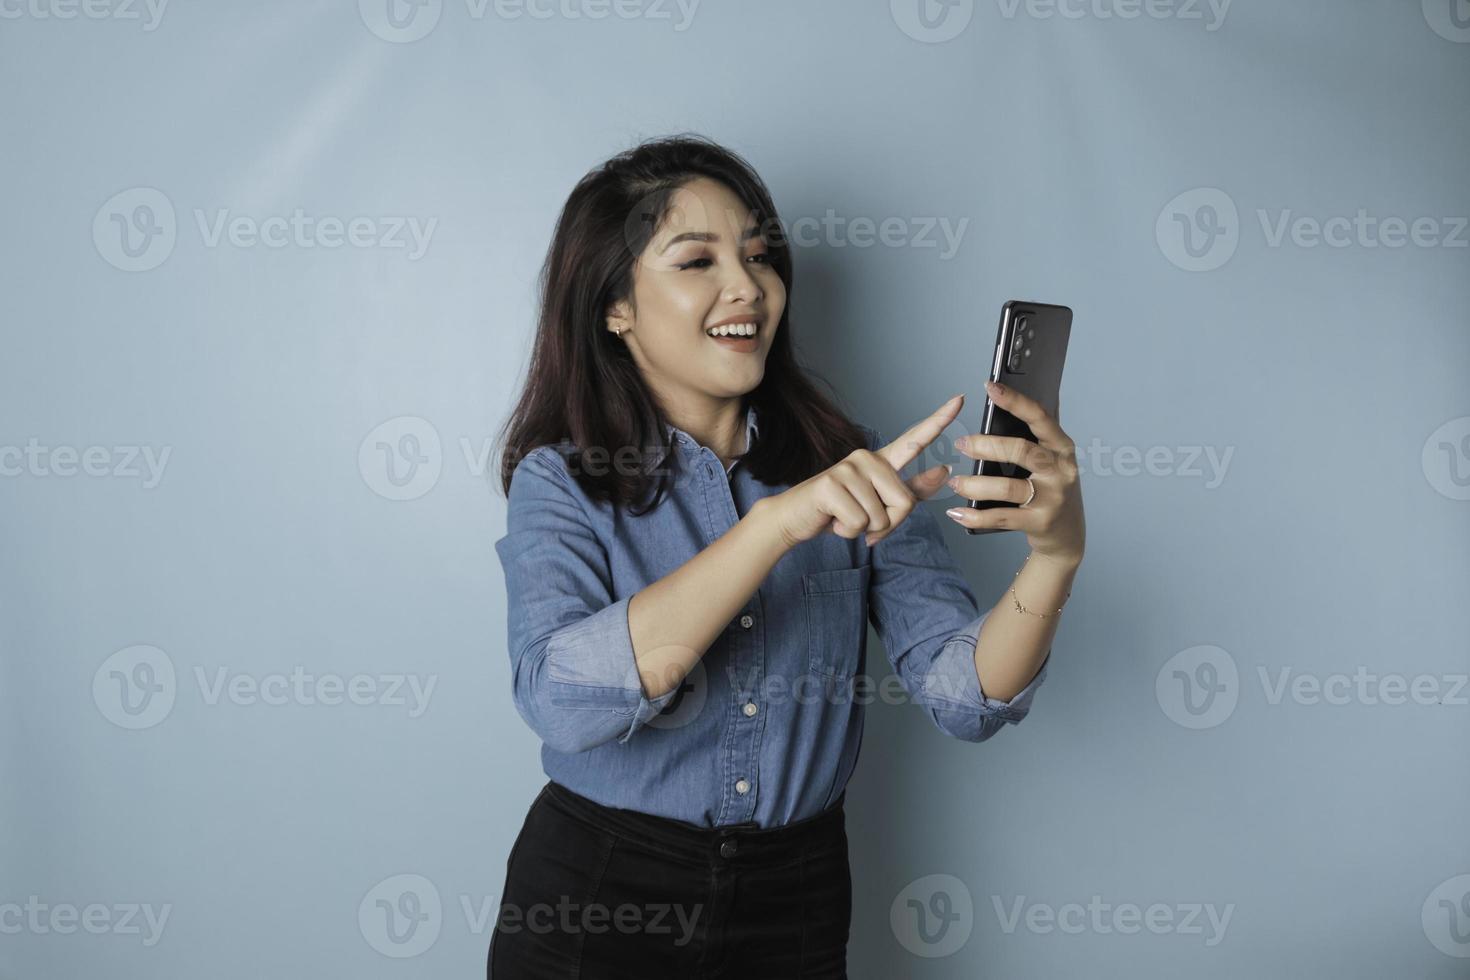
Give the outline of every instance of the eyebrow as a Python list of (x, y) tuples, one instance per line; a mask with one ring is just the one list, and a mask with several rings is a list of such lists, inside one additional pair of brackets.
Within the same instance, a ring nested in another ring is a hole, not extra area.
[[(658, 250), (658, 254), (662, 254), (675, 245), (683, 241), (690, 240), (706, 242), (719, 241), (719, 235), (712, 232), (700, 232), (692, 231), (682, 233), (673, 237)], [(758, 225), (752, 225), (745, 229), (740, 238), (741, 244), (757, 236), (761, 233)]]

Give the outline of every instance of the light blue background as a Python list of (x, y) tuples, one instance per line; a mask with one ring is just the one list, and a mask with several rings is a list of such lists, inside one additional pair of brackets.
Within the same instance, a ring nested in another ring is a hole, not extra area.
[[(946, 739), (913, 705), (874, 704), (848, 802), (855, 887), (853, 977), (1466, 977), (1446, 910), (1470, 885), (1470, 706), (1459, 704), (1275, 703), (1258, 673), (1423, 675), (1449, 695), (1467, 656), (1470, 250), (1462, 246), (1271, 245), (1257, 213), (1437, 220), (1470, 214), (1470, 31), (1456, 32), (1447, 0), (1236, 0), (1224, 15), (1111, 17), (1127, 0), (1050, 7), (963, 2), (926, 38), (910, 2), (704, 0), (687, 23), (672, 3), (628, 18), (474, 16), (462, 0), (446, 0), (426, 37), (391, 41), (378, 2), (172, 2), (158, 21), (54, 16), (36, 0), (1, 17), (0, 448), (103, 447), (106, 476), (8, 470), (0, 486), (0, 903), (41, 903), (170, 906), (160, 942), (117, 930), (56, 934), (1, 914), (0, 979), (479, 976), (510, 845), (539, 786), (538, 741), (511, 707), (503, 586), (493, 548), (505, 511), (481, 458), (511, 406), (529, 351), (537, 274), (559, 205), (582, 172), (640, 138), (690, 128), (746, 154), (770, 185), (784, 217), (968, 221), (957, 253), (829, 235), (798, 250), (793, 322), (802, 351), (857, 419), (893, 435), (959, 390), (971, 397), (953, 436), (976, 423), (998, 306), (1011, 297), (1062, 302), (1077, 310), (1060, 419), (1082, 450), (1089, 547), (1055, 645), (1053, 668), (1028, 721), (981, 746)], [(208, 245), (194, 217), (291, 215), (435, 221), (427, 248)], [(428, 705), (210, 702), (195, 673), (262, 679), (300, 667), (314, 675), (432, 678)], [(1221, 942), (1203, 934), (1004, 928), (1002, 908), (1083, 904), (1234, 907)], [(1237, 669), (1232, 712), (1199, 729), (1184, 726), (1170, 659), (1208, 644)], [(975, 910), (957, 953), (922, 957), (900, 892), (928, 874), (954, 875), (950, 898)], [(145, 728), (122, 728), (112, 669), (132, 670), (138, 644), (157, 648), (175, 672), (172, 709)], [(414, 948), (372, 935), (374, 897), (421, 874), (443, 905)], [(1000, 597), (1026, 550), (1018, 535), (969, 537), (950, 527), (950, 542), (985, 606)], [(175, 210), (175, 243), (156, 238), (130, 272), (111, 216), (133, 214), (150, 187)], [(1188, 271), (1172, 215), (1199, 222), (1223, 193), (1238, 211), (1209, 271)], [(375, 444), (412, 449), (401, 436), (422, 435), (416, 480), (394, 489)], [(158, 483), (117, 471), (129, 446), (170, 453)], [(1099, 448), (1154, 452), (1154, 473), (1120, 474)], [(1232, 453), (1217, 481), (1192, 455)]]

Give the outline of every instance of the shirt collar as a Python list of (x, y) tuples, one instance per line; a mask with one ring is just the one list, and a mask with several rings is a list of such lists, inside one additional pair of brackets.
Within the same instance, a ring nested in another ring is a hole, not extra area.
[[(750, 449), (759, 433), (758, 416), (754, 404), (750, 404), (747, 408), (745, 419), (746, 429), (746, 452)], [(664, 424), (666, 436), (673, 438), (677, 438), (691, 448), (697, 448), (698, 444), (691, 435), (669, 423)]]

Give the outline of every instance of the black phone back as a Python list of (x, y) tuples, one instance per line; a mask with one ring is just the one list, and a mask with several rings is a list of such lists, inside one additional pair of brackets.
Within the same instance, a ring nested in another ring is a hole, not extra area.
[[(1067, 306), (1017, 301), (1009, 301), (1003, 305), (989, 377), (1035, 400), (1054, 418), (1059, 418), (1060, 385), (1073, 314)], [(1033, 442), (1038, 441), (1026, 423), (995, 404), (987, 397), (980, 431), (987, 434), (1021, 437)], [(975, 460), (973, 475), (1000, 476), (1024, 479), (1031, 471), (1015, 463), (990, 460)], [(970, 501), (969, 506), (979, 509), (1019, 506), (1013, 502), (988, 499)], [(967, 529), (968, 534), (992, 533), (1002, 528)]]

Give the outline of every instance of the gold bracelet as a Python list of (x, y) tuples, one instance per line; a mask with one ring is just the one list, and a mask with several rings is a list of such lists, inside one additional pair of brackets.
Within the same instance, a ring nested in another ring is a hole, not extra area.
[[(1009, 590), (1011, 596), (1016, 610), (1020, 612), (1046, 619), (1061, 613), (1063, 607), (1060, 607), (1051, 614), (1036, 613), (1024, 608), (1020, 602), (1015, 592), (1014, 585), (1014, 579), (1019, 577), (1021, 570), (1023, 570), (1031, 555), (1029, 553), (1023, 564), (1022, 569), (1018, 569), (1017, 573), (1013, 577), (1013, 583)], [(1064, 597), (1064, 606), (1066, 599), (1070, 597), (1070, 589)]]

